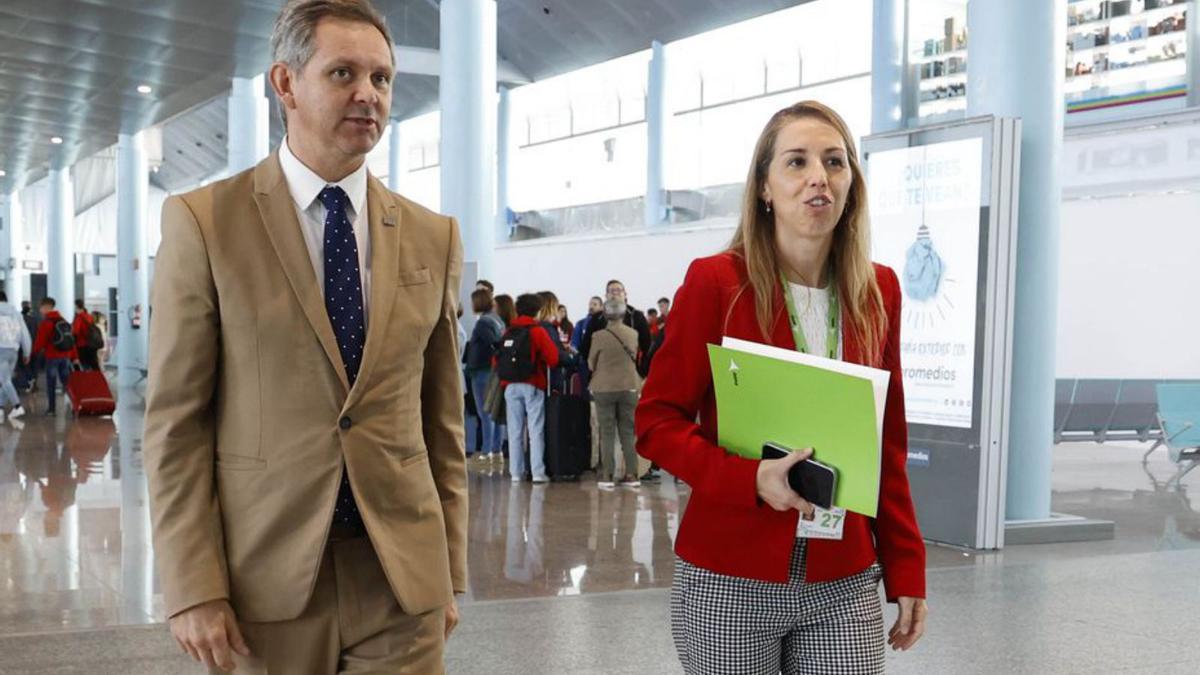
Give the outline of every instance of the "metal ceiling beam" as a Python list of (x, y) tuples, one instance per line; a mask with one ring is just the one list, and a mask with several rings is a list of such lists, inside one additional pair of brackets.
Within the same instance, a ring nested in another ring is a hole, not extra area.
[[(397, 45), (394, 50), (398, 73), (413, 74), (440, 77), (440, 52), (434, 49)], [(497, 77), (498, 83), (519, 85), (532, 83), (532, 79), (513, 64), (505, 59), (498, 57), (497, 64)]]

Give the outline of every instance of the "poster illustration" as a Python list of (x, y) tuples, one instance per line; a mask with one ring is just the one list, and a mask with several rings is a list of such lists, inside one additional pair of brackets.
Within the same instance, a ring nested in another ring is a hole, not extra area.
[(870, 198), (873, 260), (892, 267), (899, 276), (902, 294), (901, 356), (908, 422), (969, 429), (972, 425), (976, 333), (982, 179), (982, 139), (976, 138), (872, 153), (868, 160), (867, 175)]

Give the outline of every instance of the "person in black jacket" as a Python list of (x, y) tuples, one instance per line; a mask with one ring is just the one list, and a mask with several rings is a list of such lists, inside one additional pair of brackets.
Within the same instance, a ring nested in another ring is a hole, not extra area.
[(482, 439), (477, 459), (482, 462), (495, 462), (500, 459), (503, 439), (500, 425), (488, 415), (485, 403), (486, 390), (492, 370), (492, 359), (499, 345), (504, 329), (504, 323), (496, 313), (492, 294), (484, 287), (471, 292), (472, 307), (478, 317), (464, 353), (464, 363), (468, 386), (482, 427)]
[[(638, 372), (644, 378), (646, 373), (644, 357), (651, 347), (651, 337), (647, 320), (643, 313), (628, 304), (626, 290), (622, 282), (618, 280), (610, 280), (606, 287), (606, 295), (608, 300), (617, 300), (626, 304), (627, 308), (623, 323), (636, 331), (638, 335)], [(586, 363), (591, 347), (591, 336), (607, 326), (607, 318), (602, 314), (589, 322), (588, 334), (583, 337), (580, 358)]]

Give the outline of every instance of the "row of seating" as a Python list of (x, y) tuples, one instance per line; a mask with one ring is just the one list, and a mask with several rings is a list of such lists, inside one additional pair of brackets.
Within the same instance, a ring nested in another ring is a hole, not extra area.
[(1056, 383), (1054, 427), (1054, 443), (1075, 441), (1103, 443), (1107, 441), (1132, 441), (1145, 442), (1161, 439), (1161, 431), (1157, 419), (1158, 404), (1156, 387), (1162, 380), (1072, 379), (1058, 379)]
[(1168, 483), (1179, 483), (1186, 474), (1200, 465), (1200, 381), (1122, 380), (1060, 380), (1056, 382), (1054, 430), (1054, 443), (1076, 441), (1093, 442), (1120, 441), (1155, 442), (1143, 457), (1143, 464), (1157, 448), (1166, 445), (1171, 462), (1178, 464), (1178, 471)]

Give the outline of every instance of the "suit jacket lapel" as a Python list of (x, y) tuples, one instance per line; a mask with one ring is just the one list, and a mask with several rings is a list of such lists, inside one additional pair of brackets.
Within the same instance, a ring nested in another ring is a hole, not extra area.
[(363, 382), (369, 380), (387, 338), (387, 330), (394, 303), (399, 273), (400, 220), (398, 206), (378, 180), (368, 175), (367, 210), (371, 247), (371, 285), (367, 335), (364, 354), (357, 379), (347, 401), (348, 408), (361, 397), (364, 386)]
[(350, 390), (349, 383), (329, 318), (324, 305), (323, 296), (297, 217), (294, 203), (284, 179), (277, 154), (272, 154), (267, 160), (259, 164), (254, 174), (255, 192), (254, 197), (265, 229), (293, 290), (346, 391)]

